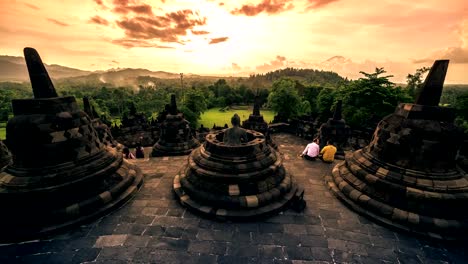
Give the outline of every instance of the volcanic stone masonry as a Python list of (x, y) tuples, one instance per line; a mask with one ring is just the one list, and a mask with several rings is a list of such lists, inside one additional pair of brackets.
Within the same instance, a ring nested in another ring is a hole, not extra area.
[(336, 196), (357, 212), (389, 226), (427, 236), (442, 239), (466, 239), (468, 228), (468, 176), (456, 166), (456, 155), (463, 139), (461, 130), (454, 125), (454, 109), (438, 106), (448, 65), (448, 60), (435, 61), (424, 83), (422, 91), (414, 104), (406, 103), (400, 104), (393, 114), (384, 117), (377, 126), (370, 144), (362, 149), (354, 152), (334, 168), (331, 176), (326, 177), (329, 188)]
[(344, 148), (347, 144), (351, 132), (350, 127), (346, 125), (345, 121), (342, 117), (342, 100), (338, 100), (335, 109), (333, 117), (329, 118), (327, 122), (322, 124), (319, 130), (320, 148), (323, 148), (326, 144), (328, 140), (331, 140), (336, 147), (337, 151), (335, 158), (344, 159)]
[[(186, 164), (174, 179), (173, 188), (182, 205), (203, 215), (220, 219), (245, 220), (272, 214), (281, 210), (295, 198), (298, 188), (293, 178), (283, 167), (282, 156), (274, 149), (267, 144), (264, 135), (259, 132), (238, 127), (241, 119), (233, 117), (233, 128), (213, 132), (207, 135), (206, 142), (191, 153)], [(234, 143), (246, 137), (246, 142)], [(228, 135), (239, 138), (227, 139)]]
[(34, 99), (22, 99), (12, 100), (14, 117), (7, 124), (6, 143), (12, 154), (13, 160), (0, 174), (0, 241), (15, 241), (33, 238), (54, 231), (63, 229), (101, 215), (113, 208), (120, 206), (134, 194), (142, 184), (142, 172), (136, 167), (123, 160), (122, 154), (111, 148), (106, 148), (101, 142), (89, 116), (78, 108), (74, 97), (59, 97), (36, 50), (25, 47), (24, 52), (34, 94)]
[(98, 137), (102, 144), (103, 144), (108, 147), (113, 147), (117, 149), (118, 150), (122, 150), (124, 146), (116, 141), (113, 137), (109, 127), (104, 123), (101, 120), (94, 109), (91, 105), (88, 97), (83, 97), (84, 112), (86, 113), (91, 120), (92, 123), (94, 128), (98, 134)]
[(248, 120), (243, 121), (242, 123), (242, 127), (246, 129), (253, 130), (257, 131), (265, 135), (268, 144), (270, 144), (273, 148), (277, 149), (277, 145), (276, 144), (271, 138), (269, 132), (269, 128), (268, 124), (264, 121), (263, 115), (261, 115), (260, 111), (261, 101), (260, 103), (260, 98), (257, 94), (257, 96), (255, 96), (254, 106), (252, 114), (250, 114)]
[(0, 171), (4, 169), (11, 161), (11, 154), (8, 149), (6, 145), (2, 142), (4, 141), (0, 141)]
[(153, 157), (166, 156), (187, 155), (195, 148), (199, 146), (199, 142), (194, 138), (188, 121), (183, 116), (183, 114), (178, 111), (176, 103), (175, 95), (171, 95), (171, 103), (169, 108), (169, 112), (161, 125), (160, 135), (159, 139), (153, 147), (152, 154)]

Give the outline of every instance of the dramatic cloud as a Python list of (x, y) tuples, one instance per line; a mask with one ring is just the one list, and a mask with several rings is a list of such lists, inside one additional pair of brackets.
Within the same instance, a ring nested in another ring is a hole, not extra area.
[(285, 66), (285, 63), (286, 59), (284, 56), (280, 56), (278, 55), (275, 60), (274, 60), (269, 63), (265, 63), (262, 65), (256, 67), (256, 70), (263, 72), (272, 71), (280, 68)]
[(32, 9), (36, 10), (40, 10), (40, 8), (32, 4), (26, 3), (24, 3), (24, 5)]
[(105, 19), (104, 18), (97, 16), (95, 16), (90, 19), (90, 22), (101, 25), (107, 25), (110, 23)]
[(460, 41), (460, 46), (446, 48), (446, 49), (434, 52), (429, 56), (425, 58), (413, 60), (414, 63), (431, 63), (435, 60), (440, 59), (449, 59), (451, 63), (468, 64), (468, 20), (464, 20), (457, 31)]
[(283, 12), (291, 9), (294, 7), (291, 0), (263, 0), (262, 2), (256, 5), (250, 4), (246, 4), (239, 8), (232, 11), (231, 10), (231, 14), (238, 15), (254, 16), (264, 12), (268, 14), (274, 14)]
[(150, 41), (134, 39), (115, 39), (117, 40), (112, 40), (112, 43), (128, 48), (140, 47), (145, 48), (156, 48), (169, 49), (173, 49), (174, 47), (167, 46), (163, 46), (152, 43)]
[(49, 18), (47, 18), (47, 20), (55, 24), (61, 26), (65, 26), (63, 27), (68, 26), (69, 26), (69, 24), (59, 21), (55, 19)]
[(142, 14), (151, 15), (153, 14), (152, 8), (151, 6), (146, 4), (141, 4), (143, 5), (131, 5), (133, 6), (125, 5), (117, 6), (112, 10), (117, 13), (127, 14), (131, 12), (138, 14)]
[(193, 33), (191, 34), (198, 35), (203, 35), (208, 34), (211, 32), (201, 30), (201, 31), (194, 30), (190, 31)]
[[(206, 25), (206, 17), (200, 17), (198, 13), (188, 9), (170, 12), (158, 16), (152, 6), (141, 1), (131, 0), (114, 0), (110, 3), (109, 1), (105, 2), (110, 5), (109, 10), (118, 18), (114, 21), (109, 21), (98, 15), (90, 18), (90, 22), (97, 24), (104, 25), (114, 24), (124, 32), (125, 36), (124, 38), (112, 41), (112, 43), (129, 48), (134, 47), (150, 47), (169, 48), (166, 46), (156, 45), (155, 42), (179, 43), (182, 44), (187, 41), (182, 38), (190, 32), (194, 35), (200, 35), (209, 34), (209, 31), (197, 30), (196, 27)], [(104, 1), (100, 0), (94, 0), (100, 6), (104, 6)]]
[(127, 37), (135, 39), (156, 39), (165, 42), (174, 42), (181, 43), (180, 36), (187, 36), (187, 31), (192, 29), (197, 26), (206, 24), (206, 19), (199, 18), (195, 17), (196, 14), (190, 10), (182, 10), (175, 12), (168, 13), (164, 16), (157, 17), (154, 19), (145, 17), (125, 18), (116, 22), (119, 27), (125, 30)]
[(219, 38), (212, 38), (209, 43), (210, 44), (214, 44), (224, 42), (228, 40), (230, 38), (226, 37), (221, 37)]
[(308, 0), (309, 6), (308, 8), (311, 9), (319, 8), (326, 5), (330, 4), (330, 3), (338, 1), (339, 0)]

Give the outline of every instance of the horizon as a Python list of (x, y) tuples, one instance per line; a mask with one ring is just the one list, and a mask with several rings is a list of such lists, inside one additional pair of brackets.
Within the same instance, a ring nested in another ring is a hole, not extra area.
[(451, 59), (446, 79), (446, 84), (468, 84), (468, 4), (465, 0), (433, 1), (380, 1), (300, 0), (255, 0), (230, 3), (214, 0), (176, 0), (172, 1), (116, 0), (88, 0), (78, 5), (52, 0), (42, 2), (7, 0), (2, 3), (6, 8), (0, 9), (0, 53), (9, 56), (22, 56), (22, 49), (28, 46), (37, 49), (44, 62), (87, 71), (104, 71), (113, 68), (142, 69), (207, 76), (246, 77), (289, 67), (337, 72), (342, 78), (355, 79), (362, 77), (359, 71), (373, 72), (376, 67), (384, 67), (394, 83), (406, 83), (406, 76), (422, 67), (430, 67), (435, 59)]

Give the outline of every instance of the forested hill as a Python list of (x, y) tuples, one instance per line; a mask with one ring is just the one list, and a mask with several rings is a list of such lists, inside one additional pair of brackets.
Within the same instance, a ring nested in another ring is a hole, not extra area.
[(255, 74), (250, 76), (248, 82), (257, 83), (262, 86), (264, 85), (269, 86), (273, 82), (283, 77), (288, 77), (299, 81), (304, 85), (327, 86), (335, 86), (335, 87), (341, 83), (348, 81), (342, 77), (335, 72), (310, 69), (285, 68), (262, 74)]

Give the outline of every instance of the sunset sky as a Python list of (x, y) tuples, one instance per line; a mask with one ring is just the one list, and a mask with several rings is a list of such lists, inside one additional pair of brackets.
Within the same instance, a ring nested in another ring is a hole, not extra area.
[(424, 66), (431, 66), (434, 59), (451, 59), (446, 83), (468, 83), (468, 0), (379, 0), (242, 0), (238, 1), (210, 0), (58, 0), (0, 0), (0, 55), (22, 56), (22, 48), (28, 46), (36, 48), (45, 62), (86, 70), (105, 70), (111, 68), (143, 68), (180, 73), (185, 73), (247, 76), (251, 73), (260, 73), (286, 67), (312, 68), (336, 71), (341, 75), (354, 79), (360, 77), (359, 71), (373, 72), (376, 67), (382, 67), (395, 76), (392, 80), (396, 82), (405, 82), (405, 76)]

